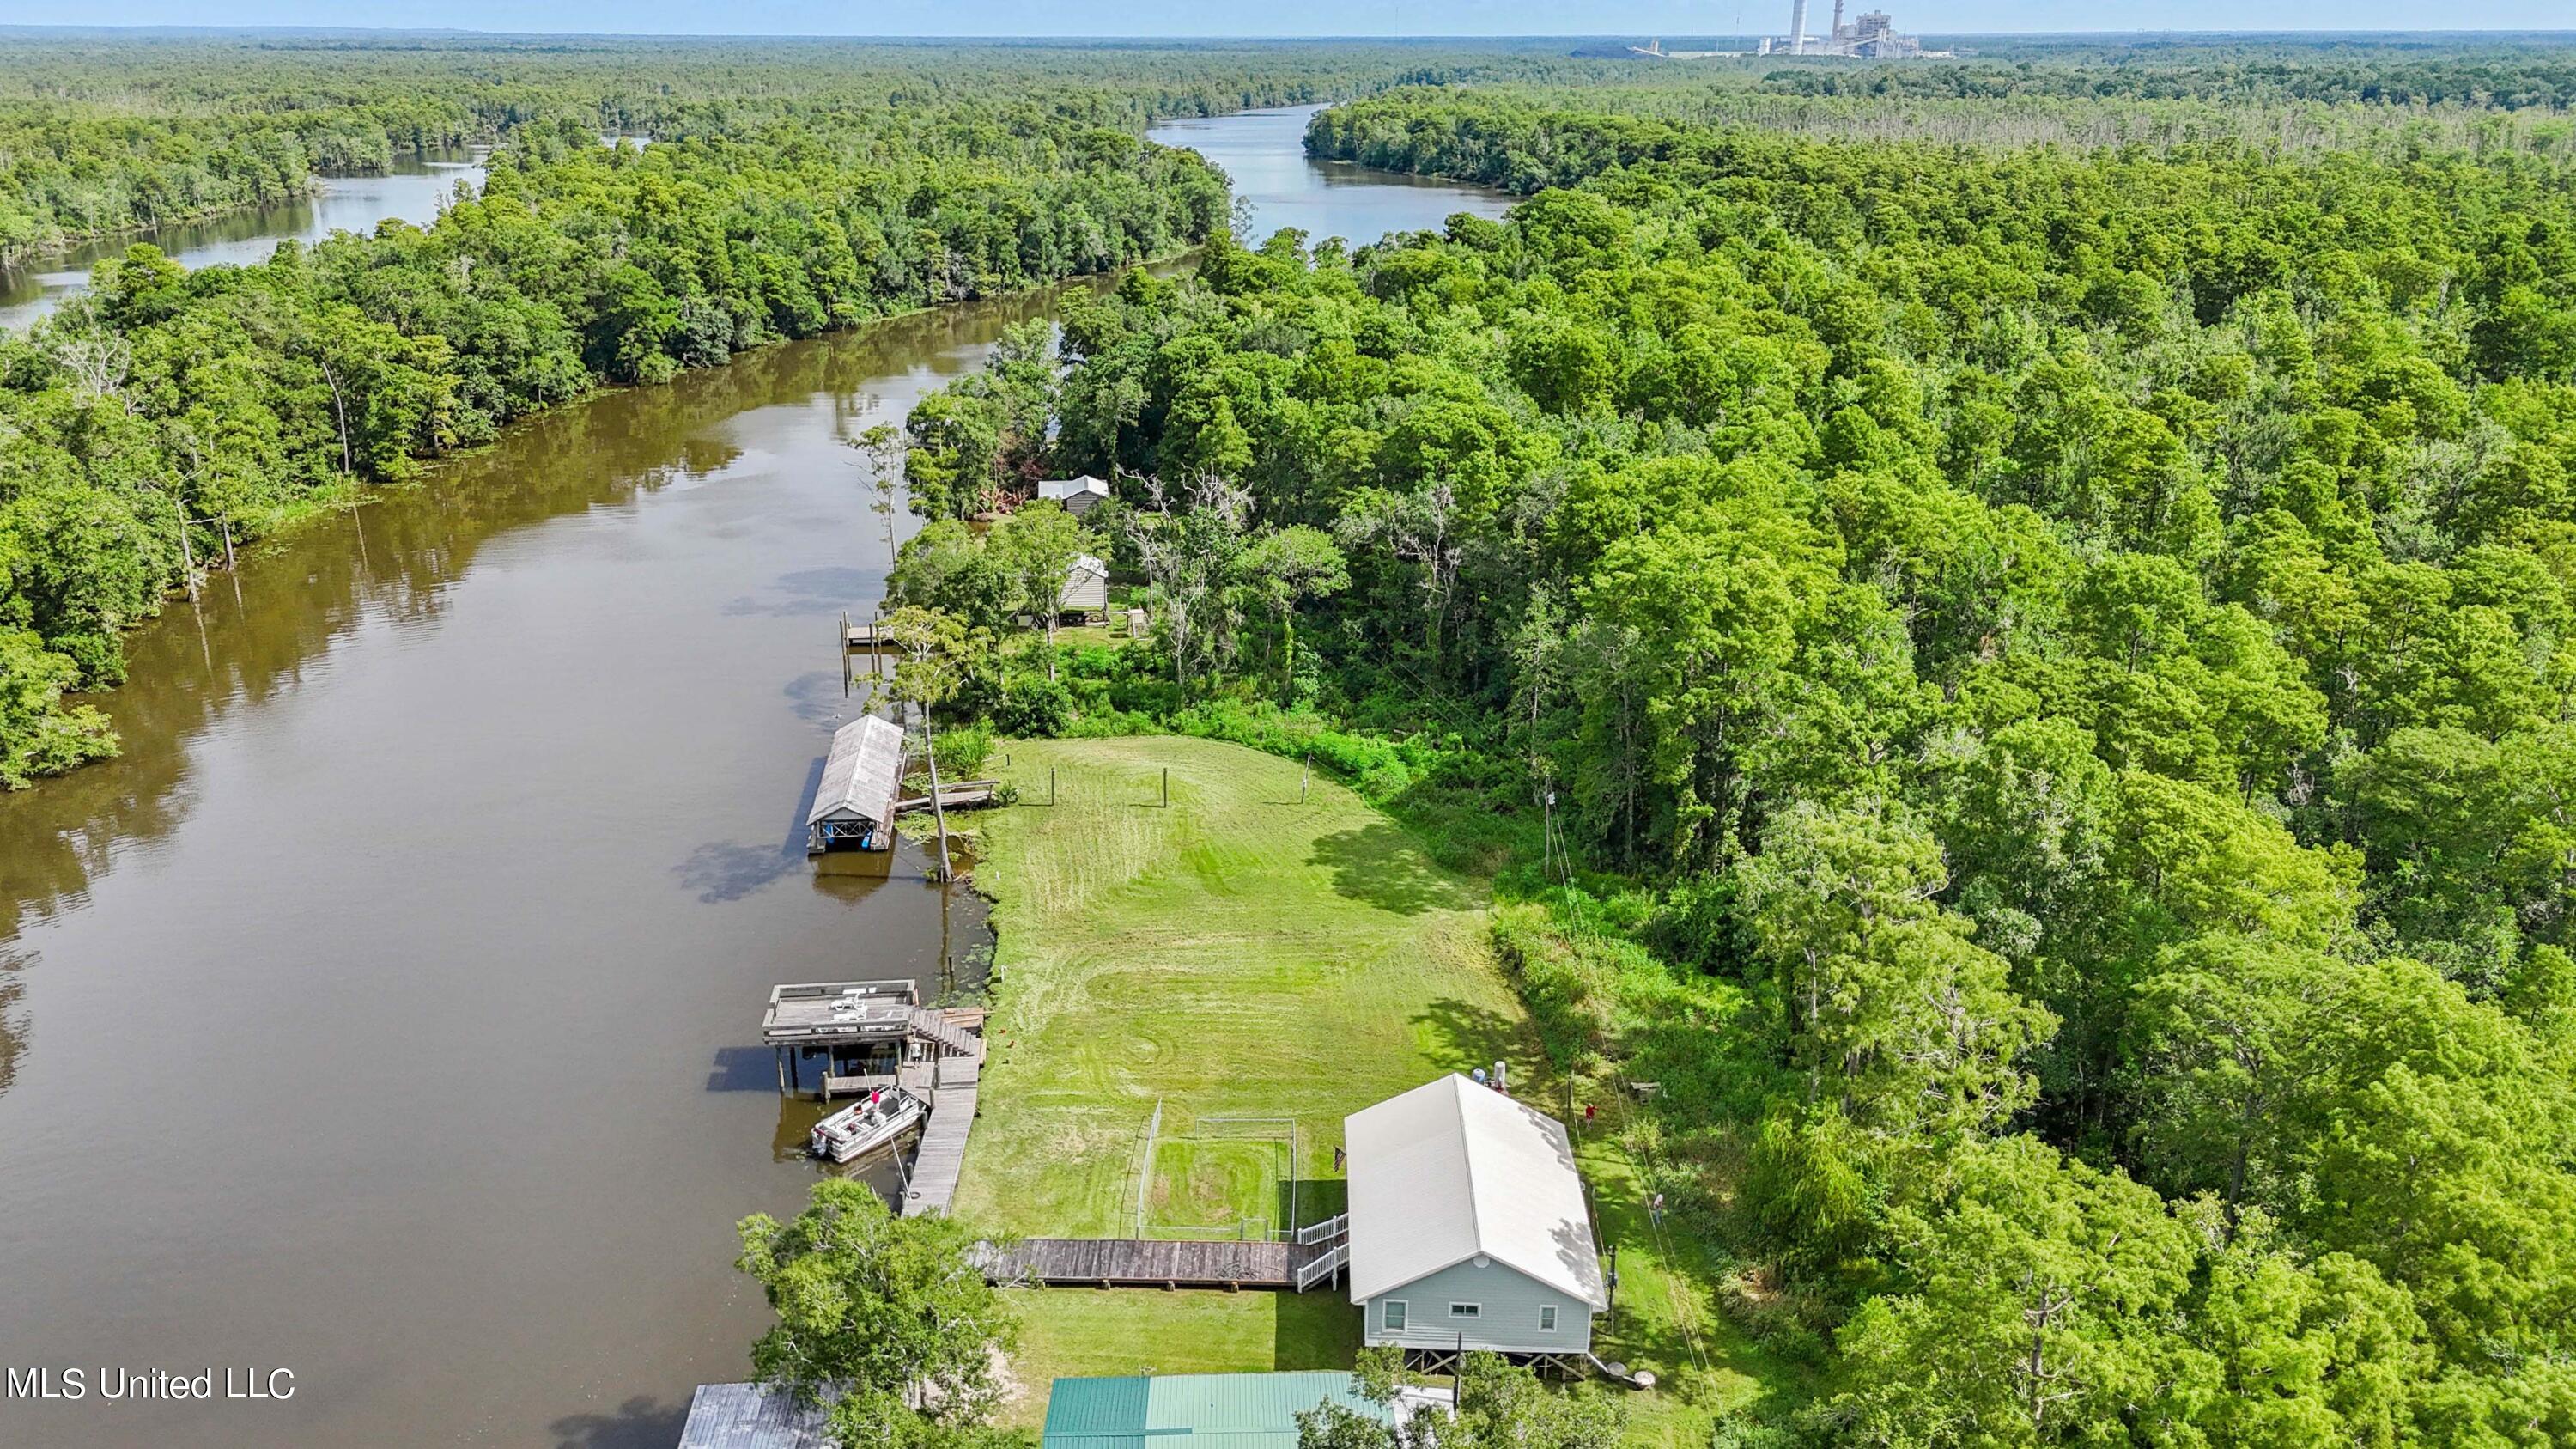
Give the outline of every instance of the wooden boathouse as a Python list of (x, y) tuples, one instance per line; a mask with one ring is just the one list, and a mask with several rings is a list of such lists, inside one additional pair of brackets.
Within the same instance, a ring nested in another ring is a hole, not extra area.
[[(967, 1140), (976, 1112), (984, 1048), (982, 1008), (935, 1009), (921, 1006), (911, 981), (783, 983), (773, 987), (762, 1025), (763, 1041), (773, 1048), (781, 1094), (813, 1092), (827, 1103), (835, 1097), (899, 1086), (930, 1103), (900, 1209), (907, 1216), (949, 1210), (963, 1169)], [(805, 1085), (805, 1062), (820, 1057), (813, 1088)]]
[(905, 734), (901, 726), (880, 716), (866, 713), (836, 730), (807, 821), (809, 856), (847, 845), (873, 851), (891, 850), (905, 759)]
[(805, 1092), (804, 1063), (820, 1057), (822, 1069), (814, 1089), (825, 1098), (896, 1084), (903, 1068), (951, 1056), (981, 1061), (980, 1011), (951, 1013), (920, 1006), (913, 981), (784, 983), (772, 987), (762, 1026), (763, 1043), (773, 1047), (781, 1093)]

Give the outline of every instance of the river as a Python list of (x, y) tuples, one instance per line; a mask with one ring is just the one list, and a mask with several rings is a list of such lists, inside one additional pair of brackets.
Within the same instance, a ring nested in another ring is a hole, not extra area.
[[(561, 409), (370, 503), (275, 540), (131, 638), (132, 683), (100, 700), (124, 738), (123, 756), (0, 800), (0, 1366), (83, 1370), (93, 1387), (81, 1402), (0, 1399), (5, 1445), (671, 1445), (695, 1383), (740, 1377), (766, 1310), (730, 1266), (739, 1216), (794, 1211), (818, 1169), (794, 1150), (817, 1108), (779, 1100), (756, 1024), (771, 982), (848, 977), (972, 978), (981, 914), (930, 884), (909, 853), (881, 880), (803, 857), (800, 816), (843, 701), (831, 630), (880, 595), (887, 553), (841, 440), (978, 364), (1004, 325), (1047, 311), (1041, 296), (966, 306), (743, 356), (727, 367)], [(1187, 129), (1255, 187), (1257, 214), (1359, 238), (1500, 198), (1300, 168), (1295, 123), (1269, 113)], [(102, 1402), (99, 1370), (223, 1370), (294, 1373), (291, 1401)]]
[(15, 268), (0, 268), (0, 329), (22, 330), (86, 286), (92, 266), (142, 241), (153, 244), (188, 268), (214, 264), (254, 265), (265, 261), (283, 239), (317, 242), (335, 231), (369, 232), (380, 220), (397, 219), (424, 226), (435, 219), (460, 182), (479, 189), (484, 175), (481, 148), (431, 155), (406, 155), (382, 175), (319, 177), (310, 199), (107, 238)]

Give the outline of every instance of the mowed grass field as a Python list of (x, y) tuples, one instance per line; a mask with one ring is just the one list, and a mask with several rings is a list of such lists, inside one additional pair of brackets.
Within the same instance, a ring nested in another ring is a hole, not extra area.
[[(1003, 776), (1018, 784), (1022, 803), (978, 819), (978, 884), (996, 899), (998, 989), (979, 1117), (956, 1209), (962, 1217), (1030, 1236), (1132, 1236), (1144, 1224), (1195, 1225), (1290, 1216), (1263, 1142), (1295, 1140), (1297, 1216), (1313, 1221), (1339, 1201), (1333, 1158), (1344, 1115), (1446, 1073), (1502, 1059), (1534, 1072), (1539, 1054), (1524, 1012), (1489, 950), (1482, 887), (1437, 868), (1403, 829), (1339, 784), (1316, 777), (1299, 803), (1299, 764), (1225, 743), (1161, 737), (1012, 743)], [(1144, 1155), (1159, 1101), (1154, 1162)], [(1170, 770), (1170, 807), (1161, 806), (1163, 770)]]
[[(1535, 1072), (1537, 1041), (1488, 947), (1483, 889), (1432, 864), (1404, 830), (1346, 789), (1319, 776), (1299, 802), (1300, 765), (1233, 745), (1175, 737), (1012, 743), (1002, 776), (1017, 783), (1024, 803), (977, 818), (977, 883), (996, 899), (999, 983), (979, 1113), (955, 1210), (974, 1221), (1029, 1236), (1130, 1236), (1233, 1221), (1312, 1221), (1340, 1210), (1343, 1176), (1331, 1163), (1344, 1115), (1448, 1072), (1503, 1059)], [(1359, 1317), (1343, 1294), (1054, 1289), (1014, 1294), (1024, 1324), (1012, 1417), (1024, 1426), (1042, 1419), (1047, 1385), (1055, 1376), (1348, 1367), (1359, 1345)], [(1146, 1136), (1161, 1104), (1150, 1160)]]

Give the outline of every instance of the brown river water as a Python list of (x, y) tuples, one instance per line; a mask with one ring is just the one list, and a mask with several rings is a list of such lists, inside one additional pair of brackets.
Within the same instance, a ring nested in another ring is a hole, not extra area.
[[(818, 1170), (797, 1150), (817, 1107), (781, 1101), (757, 1025), (772, 982), (912, 976), (931, 996), (979, 970), (980, 907), (929, 884), (908, 851), (884, 879), (804, 858), (800, 821), (833, 726), (846, 717), (832, 629), (879, 598), (887, 556), (843, 439), (977, 364), (1005, 324), (1046, 313), (1048, 297), (961, 307), (757, 353), (660, 388), (614, 393), (516, 427), (498, 444), (271, 543), (131, 637), (132, 683), (101, 699), (124, 739), (123, 757), (0, 799), (0, 1364), (0, 1445), (671, 1445), (695, 1383), (742, 1377), (766, 1309), (731, 1267), (738, 1217), (794, 1211)], [(1364, 175), (1318, 167), (1302, 198), (1288, 156), (1271, 155), (1255, 225), (1279, 201), (1320, 231), (1435, 225), (1451, 210), (1499, 211), (1494, 196), (1394, 182), (1350, 226), (1334, 227), (1334, 198), (1368, 194)], [(154, 1370), (207, 1378), (211, 1403), (106, 1396)], [(1243, 118), (1288, 147), (1301, 120)], [(291, 1399), (225, 1398), (288, 1385)]]

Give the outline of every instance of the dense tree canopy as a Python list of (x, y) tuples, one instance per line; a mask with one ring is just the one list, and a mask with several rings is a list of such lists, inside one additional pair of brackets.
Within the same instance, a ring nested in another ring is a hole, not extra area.
[(1511, 217), (1356, 249), (1285, 233), (1250, 251), (1217, 239), (1194, 282), (1129, 281), (1067, 311), (1058, 372), (1011, 359), (914, 414), (915, 446), (1003, 503), (1036, 472), (1114, 474), (1134, 539), (1120, 558), (1156, 611), (1162, 672), (1088, 656), (1069, 682), (1087, 711), (1260, 720), (1289, 665), (1234, 562), (1300, 530), (1334, 542), (1344, 582), (1295, 610), (1303, 695), (1326, 715), (1444, 744), (1401, 804), (1468, 798), (1480, 817), (1570, 816), (1577, 870), (1552, 864), (1542, 901), (1597, 933), (1511, 951), (1558, 1049), (1664, 1082), (1658, 1113), (1695, 1221), (1774, 1287), (1745, 1311), (1816, 1372), (1805, 1407), (1772, 1406), (1775, 1428), (1823, 1443), (2554, 1444), (2576, 1432), (2576, 1073), (2564, 808), (2576, 528), (2576, 191), (2548, 148), (2030, 148), (1817, 140), (1657, 117), (1666, 89), (1550, 109), (1507, 92), (1422, 89), (1335, 108), (1311, 132), (1318, 151), (1533, 189)]

